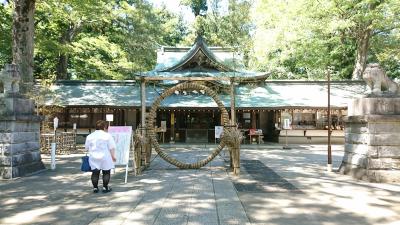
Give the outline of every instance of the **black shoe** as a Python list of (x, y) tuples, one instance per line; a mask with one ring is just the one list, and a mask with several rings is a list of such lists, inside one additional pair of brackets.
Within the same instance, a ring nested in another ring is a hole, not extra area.
[(104, 188), (104, 186), (102, 192), (105, 193), (111, 192), (112, 190), (112, 188), (110, 187)]
[(93, 193), (98, 193), (99, 191), (99, 189), (98, 188), (94, 188), (93, 191)]

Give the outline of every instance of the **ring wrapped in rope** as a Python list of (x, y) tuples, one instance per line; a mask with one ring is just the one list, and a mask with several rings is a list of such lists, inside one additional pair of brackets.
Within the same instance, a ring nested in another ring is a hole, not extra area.
[(152, 144), (159, 155), (163, 159), (171, 164), (176, 166), (182, 169), (197, 169), (202, 167), (207, 164), (217, 156), (225, 146), (225, 142), (223, 141), (217, 146), (207, 158), (191, 164), (181, 162), (176, 159), (171, 157), (162, 150), (158, 142), (154, 127), (154, 121), (156, 117), (156, 112), (162, 101), (167, 97), (175, 93), (175, 91), (188, 90), (204, 90), (206, 94), (210, 96), (216, 103), (221, 111), (223, 125), (227, 125), (229, 117), (226, 109), (222, 102), (219, 98), (216, 92), (209, 88), (203, 85), (197, 83), (191, 82), (184, 82), (186, 83), (181, 83), (169, 89), (168, 89), (155, 100), (151, 108), (146, 125), (148, 131), (148, 135)]

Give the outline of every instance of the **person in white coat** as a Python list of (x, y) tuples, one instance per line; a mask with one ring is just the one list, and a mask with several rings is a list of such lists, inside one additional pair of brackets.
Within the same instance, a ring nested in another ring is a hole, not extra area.
[(99, 193), (98, 183), (101, 170), (102, 171), (103, 185), (102, 193), (110, 192), (112, 189), (108, 186), (110, 179), (110, 171), (115, 167), (114, 163), (116, 160), (115, 153), (116, 145), (114, 140), (112, 136), (107, 132), (108, 126), (107, 122), (102, 120), (96, 121), (96, 131), (92, 133), (87, 136), (85, 144), (85, 148), (89, 154), (89, 163), (91, 167), (92, 171), (91, 179), (93, 186), (93, 193)]

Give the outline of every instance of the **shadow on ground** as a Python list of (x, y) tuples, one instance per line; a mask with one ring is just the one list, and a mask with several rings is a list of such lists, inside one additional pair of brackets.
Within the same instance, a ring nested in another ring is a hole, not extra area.
[[(91, 192), (90, 173), (83, 173), (79, 170), (81, 155), (60, 156), (57, 161), (57, 169), (10, 181), (0, 181), (0, 224), (185, 224), (342, 224), (396, 224), (400, 219), (400, 184), (376, 184), (353, 180), (347, 176), (325, 172), (326, 152), (323, 146), (295, 146), (290, 150), (282, 150), (279, 146), (250, 148), (243, 147), (241, 158), (245, 162), (257, 161), (258, 168), (255, 174), (251, 166), (243, 166), (240, 178), (226, 172), (227, 166), (225, 160), (229, 157), (225, 151), (207, 166), (199, 170), (180, 170), (154, 155), (151, 167), (139, 176), (128, 175), (128, 183), (124, 185), (124, 168), (118, 168), (111, 181), (113, 192), (105, 194), (101, 193), (95, 194)], [(168, 154), (190, 164), (207, 156), (213, 150), (206, 146), (189, 148), (181, 146), (166, 149)], [(342, 148), (338, 147), (333, 151), (334, 167), (339, 166), (343, 153)], [(236, 184), (258, 184), (265, 188), (250, 190), (235, 188)], [(269, 188), (275, 181), (271, 176), (289, 186), (288, 190)], [(43, 155), (44, 162), (48, 166), (50, 157)]]

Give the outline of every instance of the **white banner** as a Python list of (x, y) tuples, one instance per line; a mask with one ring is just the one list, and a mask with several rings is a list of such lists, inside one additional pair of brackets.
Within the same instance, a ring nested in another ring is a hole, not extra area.
[(291, 126), (290, 119), (284, 119), (283, 129), (291, 129)]
[(221, 136), (223, 133), (223, 126), (215, 126), (215, 138), (221, 138)]
[(166, 132), (167, 128), (166, 127), (166, 121), (161, 121), (161, 130), (162, 132)]

